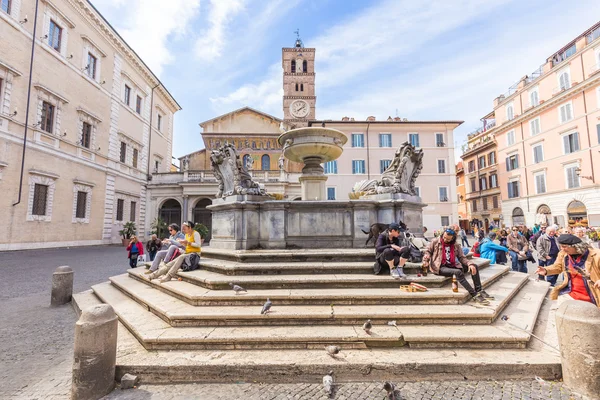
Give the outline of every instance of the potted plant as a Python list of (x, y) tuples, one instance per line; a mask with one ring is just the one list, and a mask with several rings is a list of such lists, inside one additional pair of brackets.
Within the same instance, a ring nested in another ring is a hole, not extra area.
[(198, 232), (200, 234), (201, 238), (201, 244), (203, 243), (205, 239), (209, 232), (209, 230), (204, 224), (198, 223), (194, 226), (194, 230)]
[(119, 231), (119, 235), (120, 233), (122, 237), (122, 242), (123, 246), (128, 246), (130, 240), (132, 236), (136, 235), (136, 231), (137, 233), (135, 222), (131, 221), (128, 222), (127, 222), (123, 225), (123, 229)]

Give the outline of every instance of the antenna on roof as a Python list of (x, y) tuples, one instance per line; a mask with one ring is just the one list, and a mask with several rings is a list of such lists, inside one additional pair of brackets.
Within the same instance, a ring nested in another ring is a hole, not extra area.
[(299, 32), (299, 28), (297, 28), (294, 32), (297, 36), (296, 42), (295, 43), (295, 47), (300, 48), (304, 48), (302, 40), (300, 38)]
[(400, 116), (398, 114), (398, 109), (396, 108), (395, 112), (396, 110), (396, 117)]

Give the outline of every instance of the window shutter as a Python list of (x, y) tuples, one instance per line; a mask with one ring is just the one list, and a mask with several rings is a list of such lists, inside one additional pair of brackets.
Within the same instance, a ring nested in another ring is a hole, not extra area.
[(515, 168), (518, 168), (519, 166), (519, 156), (517, 153), (515, 156)]
[(506, 159), (506, 170), (508, 171), (512, 170), (510, 168), (510, 159), (508, 156)]
[(572, 108), (571, 104), (567, 104), (566, 107), (566, 112), (567, 120), (571, 120), (573, 118), (572, 113)]
[(509, 198), (513, 198), (512, 183), (509, 182), (507, 186), (508, 188), (508, 196)]
[(597, 127), (597, 134), (598, 138), (597, 138), (600, 145), (600, 124), (598, 124)]
[(356, 161), (352, 161), (352, 173), (355, 174), (356, 174)]
[(574, 169), (572, 168), (568, 168), (567, 171), (567, 187), (569, 188), (573, 188), (574, 186), (574, 180), (572, 174), (572, 173)]
[(561, 106), (559, 110), (560, 112), (560, 116), (561, 122), (565, 122), (566, 120), (566, 106)]
[(578, 136), (579, 136), (577, 132), (576, 132), (572, 134), (573, 138), (573, 151), (577, 151), (580, 149), (579, 144), (579, 140)]
[(569, 140), (569, 136), (568, 135), (564, 135), (566, 136), (563, 136), (564, 150), (565, 154), (569, 154), (571, 151)]
[(515, 197), (519, 197), (520, 187), (520, 182), (515, 182)]

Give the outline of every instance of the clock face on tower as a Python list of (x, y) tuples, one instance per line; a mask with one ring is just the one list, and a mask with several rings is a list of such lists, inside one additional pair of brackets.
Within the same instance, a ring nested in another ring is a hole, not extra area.
[(290, 112), (293, 117), (298, 118), (304, 118), (309, 114), (310, 108), (309, 103), (303, 100), (294, 100), (290, 105)]

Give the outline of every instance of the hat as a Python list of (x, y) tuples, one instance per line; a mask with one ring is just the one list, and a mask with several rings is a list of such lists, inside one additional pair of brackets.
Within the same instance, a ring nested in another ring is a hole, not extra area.
[(399, 224), (395, 223), (391, 223), (390, 225), (389, 223), (388, 229), (390, 230), (394, 230), (399, 232), (400, 231), (400, 227)]
[(557, 240), (559, 244), (572, 246), (574, 245), (582, 242), (582, 240), (578, 237), (574, 235), (570, 234), (563, 234), (559, 236)]

